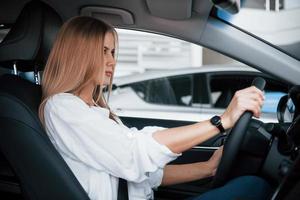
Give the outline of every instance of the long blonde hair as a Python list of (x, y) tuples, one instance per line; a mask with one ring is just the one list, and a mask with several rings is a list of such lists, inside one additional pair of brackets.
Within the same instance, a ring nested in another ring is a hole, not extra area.
[[(104, 38), (107, 33), (113, 33), (116, 46), (117, 44), (117, 35), (115, 29), (106, 23), (91, 17), (74, 17), (66, 22), (62, 27), (59, 32), (49, 56), (42, 78), (42, 100), (39, 109), (39, 117), (43, 124), (44, 122), (44, 108), (47, 100), (52, 96), (59, 93), (66, 92), (71, 93), (75, 95), (79, 95), (85, 86), (95, 81), (100, 76), (104, 77), (104, 65), (103, 60)], [(97, 85), (94, 89), (93, 96), (93, 100), (102, 107), (105, 107), (109, 109), (107, 102), (104, 98), (101, 85)], [(108, 89), (108, 94), (109, 96), (112, 86), (112, 77)], [(110, 111), (110, 117), (114, 119), (115, 115)]]

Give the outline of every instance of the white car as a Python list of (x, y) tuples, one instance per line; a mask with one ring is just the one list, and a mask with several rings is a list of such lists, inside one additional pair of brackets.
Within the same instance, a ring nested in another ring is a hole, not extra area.
[(277, 117), (276, 112), (279, 99), (288, 92), (288, 86), (277, 80), (252, 68), (240, 65), (211, 65), (207, 66), (170, 70), (151, 70), (144, 73), (116, 78), (114, 81), (115, 88), (110, 96), (109, 103), (112, 109), (118, 115), (122, 117), (135, 117), (157, 119), (188, 121), (198, 121), (207, 119), (217, 114), (222, 114), (229, 103), (236, 90), (241, 89), (250, 85), (252, 80), (257, 76), (264, 77), (267, 81), (267, 87), (265, 90), (266, 99), (262, 111), (261, 121), (266, 122), (277, 122)]

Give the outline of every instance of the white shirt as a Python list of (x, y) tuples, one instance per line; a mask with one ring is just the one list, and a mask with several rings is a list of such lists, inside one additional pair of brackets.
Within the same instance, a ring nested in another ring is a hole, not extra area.
[(109, 113), (108, 109), (88, 105), (78, 97), (72, 94), (66, 93), (61, 93), (55, 95), (48, 100), (45, 106), (44, 114), (46, 131), (55, 147), (71, 169), (87, 193), (91, 200), (116, 200), (118, 188), (118, 176), (128, 181), (129, 200), (153, 199), (153, 193), (152, 188), (158, 187), (161, 183), (162, 179), (164, 166), (169, 162), (177, 158), (181, 154), (176, 154), (172, 152), (165, 146), (160, 144), (152, 137), (152, 133), (163, 128), (155, 127), (146, 127), (140, 131), (135, 128), (130, 129), (122, 124), (119, 124), (109, 118)]

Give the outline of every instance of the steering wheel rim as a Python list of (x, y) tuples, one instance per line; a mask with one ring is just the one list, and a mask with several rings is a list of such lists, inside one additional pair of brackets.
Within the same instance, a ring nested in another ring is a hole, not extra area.
[[(214, 177), (212, 186), (213, 188), (218, 187), (219, 187), (225, 184), (229, 178), (230, 172), (231, 169), (238, 153), (241, 147), (246, 131), (248, 128), (249, 123), (253, 115), (253, 113), (249, 111), (245, 111), (247, 112), (244, 112), (231, 130), (225, 142), (223, 149), (223, 154), (219, 164), (218, 168)], [(266, 81), (262, 78), (258, 77), (253, 80), (252, 85), (256, 87), (261, 90), (263, 90), (265, 86)]]

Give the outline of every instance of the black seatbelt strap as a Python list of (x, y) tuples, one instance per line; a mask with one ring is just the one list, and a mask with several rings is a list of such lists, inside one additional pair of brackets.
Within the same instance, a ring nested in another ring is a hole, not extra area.
[(128, 197), (128, 190), (127, 181), (121, 178), (119, 178), (118, 194), (117, 200), (126, 200), (130, 199)]

